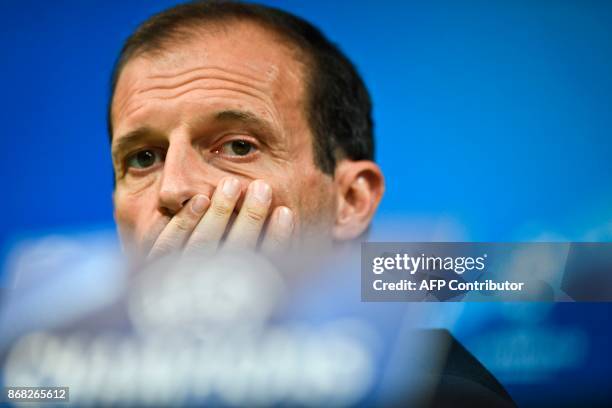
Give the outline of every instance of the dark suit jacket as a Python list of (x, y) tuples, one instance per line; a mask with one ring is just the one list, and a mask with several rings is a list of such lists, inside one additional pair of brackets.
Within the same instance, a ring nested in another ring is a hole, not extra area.
[[(423, 375), (428, 375), (432, 372), (436, 373), (433, 380), (430, 380), (432, 390), (426, 399), (420, 401), (415, 405), (427, 407), (487, 407), (491, 408), (500, 407), (515, 407), (516, 405), (508, 393), (495, 377), (463, 346), (445, 329), (428, 329), (426, 330), (416, 330), (410, 335), (419, 337), (417, 341), (423, 344), (435, 344), (446, 345), (440, 350), (446, 350), (444, 355), (440, 356), (442, 364), (441, 369), (437, 367), (428, 367), (428, 363), (419, 361), (420, 371)], [(402, 406), (415, 406), (414, 402), (399, 398), (393, 405)]]

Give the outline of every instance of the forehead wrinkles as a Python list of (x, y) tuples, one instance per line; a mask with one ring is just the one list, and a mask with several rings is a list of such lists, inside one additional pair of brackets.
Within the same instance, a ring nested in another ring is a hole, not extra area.
[[(199, 82), (196, 86), (204, 91), (209, 90), (218, 96), (243, 97), (256, 98), (259, 103), (256, 109), (270, 115), (274, 121), (284, 122), (284, 116), (289, 117), (303, 112), (306, 105), (306, 85), (304, 81), (308, 75), (308, 58), (296, 47), (274, 32), (259, 25), (248, 22), (239, 22), (220, 26), (217, 30), (189, 31), (193, 36), (181, 44), (169, 42), (169, 48), (134, 55), (120, 74), (111, 111), (111, 119), (124, 121), (126, 108), (137, 110), (136, 101), (144, 107), (147, 103), (145, 97), (153, 96), (163, 98), (179, 97), (190, 92), (190, 83)], [(262, 101), (265, 109), (261, 109)]]
[(262, 76), (260, 72), (248, 72), (232, 67), (206, 66), (185, 69), (176, 73), (151, 74), (132, 84), (116, 110), (116, 117), (129, 116), (144, 106), (147, 101), (154, 100), (166, 100), (178, 98), (191, 92), (202, 91), (230, 91), (237, 92), (246, 96), (262, 100), (268, 107), (276, 107), (272, 98), (274, 83), (278, 76), (278, 69), (274, 66), (270, 66)]

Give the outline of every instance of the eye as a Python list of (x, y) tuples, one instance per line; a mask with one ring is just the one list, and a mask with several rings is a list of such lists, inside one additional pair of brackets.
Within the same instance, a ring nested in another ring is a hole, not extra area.
[(145, 169), (150, 167), (162, 161), (163, 159), (162, 154), (160, 151), (153, 149), (143, 149), (131, 155), (127, 158), (126, 163), (128, 168)]
[(243, 140), (235, 140), (224, 143), (216, 152), (231, 156), (246, 156), (255, 151), (256, 147), (251, 143), (247, 141)]

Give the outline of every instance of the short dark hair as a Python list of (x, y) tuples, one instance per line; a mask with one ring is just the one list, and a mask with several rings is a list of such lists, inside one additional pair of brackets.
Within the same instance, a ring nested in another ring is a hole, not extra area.
[(111, 105), (118, 79), (123, 68), (131, 58), (141, 54), (163, 50), (164, 44), (173, 39), (180, 39), (191, 29), (210, 23), (238, 20), (252, 21), (270, 30), (294, 46), (305, 56), (307, 61), (305, 73), (306, 89), (305, 113), (312, 132), (315, 163), (324, 173), (333, 174), (338, 159), (345, 158), (353, 160), (374, 160), (374, 144), (371, 100), (366, 86), (351, 61), (313, 25), (301, 18), (279, 9), (262, 5), (232, 1), (195, 1), (172, 7), (149, 18), (126, 40), (114, 68), (111, 81), (111, 93), (108, 109), (108, 125), (109, 137), (112, 142), (112, 128)]

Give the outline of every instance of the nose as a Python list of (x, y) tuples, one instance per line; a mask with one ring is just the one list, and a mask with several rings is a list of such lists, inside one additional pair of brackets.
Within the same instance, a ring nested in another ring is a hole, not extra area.
[(199, 192), (195, 173), (198, 166), (194, 161), (197, 158), (188, 144), (170, 144), (166, 154), (158, 196), (158, 210), (164, 214), (171, 216), (177, 213), (187, 202), (192, 197)]

